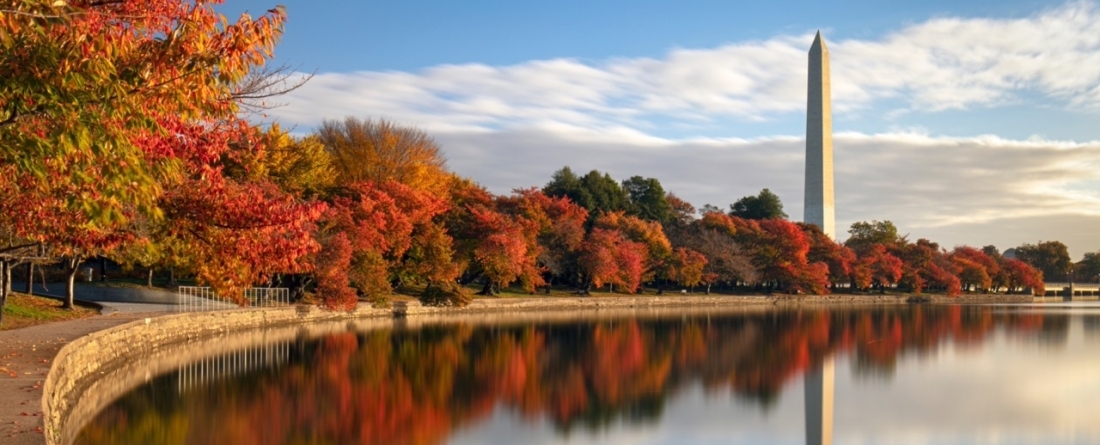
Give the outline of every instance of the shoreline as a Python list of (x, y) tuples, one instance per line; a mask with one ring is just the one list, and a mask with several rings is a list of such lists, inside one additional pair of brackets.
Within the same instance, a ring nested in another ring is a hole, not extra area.
[[(479, 298), (464, 308), (423, 306), (417, 301), (396, 301), (388, 308), (375, 308), (362, 304), (351, 312), (330, 311), (312, 306), (299, 306), (172, 314), (160, 313), (72, 338), (54, 356), (44, 382), (29, 391), (39, 393), (42, 423), (37, 442), (21, 440), (16, 444), (62, 444), (72, 439), (82, 425), (106, 403), (138, 383), (142, 382), (179, 364), (179, 356), (144, 372), (132, 374), (126, 379), (115, 375), (136, 357), (172, 357), (175, 350), (193, 344), (215, 342), (239, 335), (281, 329), (296, 332), (319, 332), (360, 327), (413, 329), (426, 324), (446, 322), (497, 323), (518, 322), (555, 322), (590, 318), (625, 317), (656, 317), (688, 313), (732, 312), (831, 306), (874, 306), (908, 304), (909, 295), (858, 295), (834, 294), (823, 296), (732, 296), (723, 295), (659, 296)], [(951, 298), (935, 296), (917, 304), (975, 304), (1032, 302), (1033, 297), (1025, 295), (979, 295)], [(100, 387), (112, 374), (117, 376), (113, 389)], [(79, 324), (104, 317), (63, 322)], [(8, 394), (0, 394), (0, 404), (9, 400)], [(135, 344), (134, 337), (144, 340)]]

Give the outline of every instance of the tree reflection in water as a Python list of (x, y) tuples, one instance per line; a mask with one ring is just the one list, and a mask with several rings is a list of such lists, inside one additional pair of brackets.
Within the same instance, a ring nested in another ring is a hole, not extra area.
[(673, 319), (590, 321), (564, 324), (473, 326), (460, 324), (436, 326), (413, 331), (387, 330), (343, 333), (291, 346), (288, 360), (271, 367), (250, 371), (180, 393), (178, 373), (164, 376), (116, 401), (82, 431), (77, 444), (318, 444), (341, 443), (384, 444), (441, 444), (454, 430), (487, 419), (496, 408), (505, 407), (527, 420), (548, 419), (559, 431), (600, 430), (615, 422), (644, 423), (660, 419), (666, 399), (691, 384), (702, 383), (708, 391), (725, 391), (768, 409), (785, 385), (835, 353), (855, 354), (859, 373), (889, 377), (901, 355), (931, 353), (948, 341), (978, 346), (997, 329), (1021, 333), (1040, 333), (1044, 341), (1064, 341), (1068, 317), (982, 307), (921, 305), (844, 310), (803, 309), (742, 315), (694, 316)]

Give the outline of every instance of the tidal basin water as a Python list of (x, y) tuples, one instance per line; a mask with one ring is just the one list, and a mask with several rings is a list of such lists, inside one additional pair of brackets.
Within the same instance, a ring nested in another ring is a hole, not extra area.
[[(856, 308), (787, 309), (763, 312), (682, 315), (666, 318), (609, 318), (572, 322), (478, 325), (451, 323), (416, 329), (381, 329), (285, 342), (206, 360), (155, 378), (114, 402), (83, 428), (75, 444), (801, 444), (809, 442), (846, 444), (1100, 444), (1100, 305), (1093, 303), (1062, 304), (990, 306), (911, 305)], [(817, 410), (807, 408), (806, 376), (824, 371), (823, 388), (811, 386), (810, 399), (825, 397)], [(826, 432), (821, 440), (806, 435), (807, 427)]]

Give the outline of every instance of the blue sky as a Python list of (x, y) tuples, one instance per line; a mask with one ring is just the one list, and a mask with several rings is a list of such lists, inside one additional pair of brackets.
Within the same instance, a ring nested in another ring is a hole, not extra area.
[[(1011, 246), (1055, 238), (1068, 244), (1074, 256), (1100, 249), (1100, 3), (1017, 0), (949, 2), (925, 1), (615, 1), (285, 1), (290, 20), (275, 60), (318, 75), (303, 88), (287, 96), (266, 118), (305, 134), (323, 119), (382, 117), (425, 130), (441, 143), (451, 168), (499, 193), (545, 183), (552, 172), (567, 164), (579, 171), (598, 169), (621, 179), (634, 175), (658, 177), (667, 188), (698, 206), (708, 203), (722, 206), (767, 187), (780, 194), (792, 219), (801, 219), (806, 53), (815, 31), (821, 29), (831, 52), (837, 174), (838, 228), (859, 220), (890, 219), (913, 238), (927, 237), (949, 248), (957, 244)], [(231, 0), (220, 8), (232, 18), (243, 10), (261, 14), (275, 2)]]

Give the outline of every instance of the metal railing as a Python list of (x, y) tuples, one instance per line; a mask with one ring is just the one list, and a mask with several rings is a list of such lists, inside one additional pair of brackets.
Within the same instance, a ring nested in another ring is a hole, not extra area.
[[(191, 312), (233, 309), (242, 307), (235, 302), (227, 298), (219, 296), (209, 287), (179, 286), (177, 294), (177, 312)], [(289, 304), (289, 288), (251, 288), (245, 290), (244, 295), (249, 307), (261, 307), (284, 306)]]
[(1073, 282), (1072, 285), (1068, 282), (1047, 282), (1044, 287), (1048, 290), (1053, 290), (1055, 289), (1061, 291), (1065, 287), (1071, 287), (1078, 290), (1093, 290), (1100, 289), (1100, 285), (1096, 282)]

